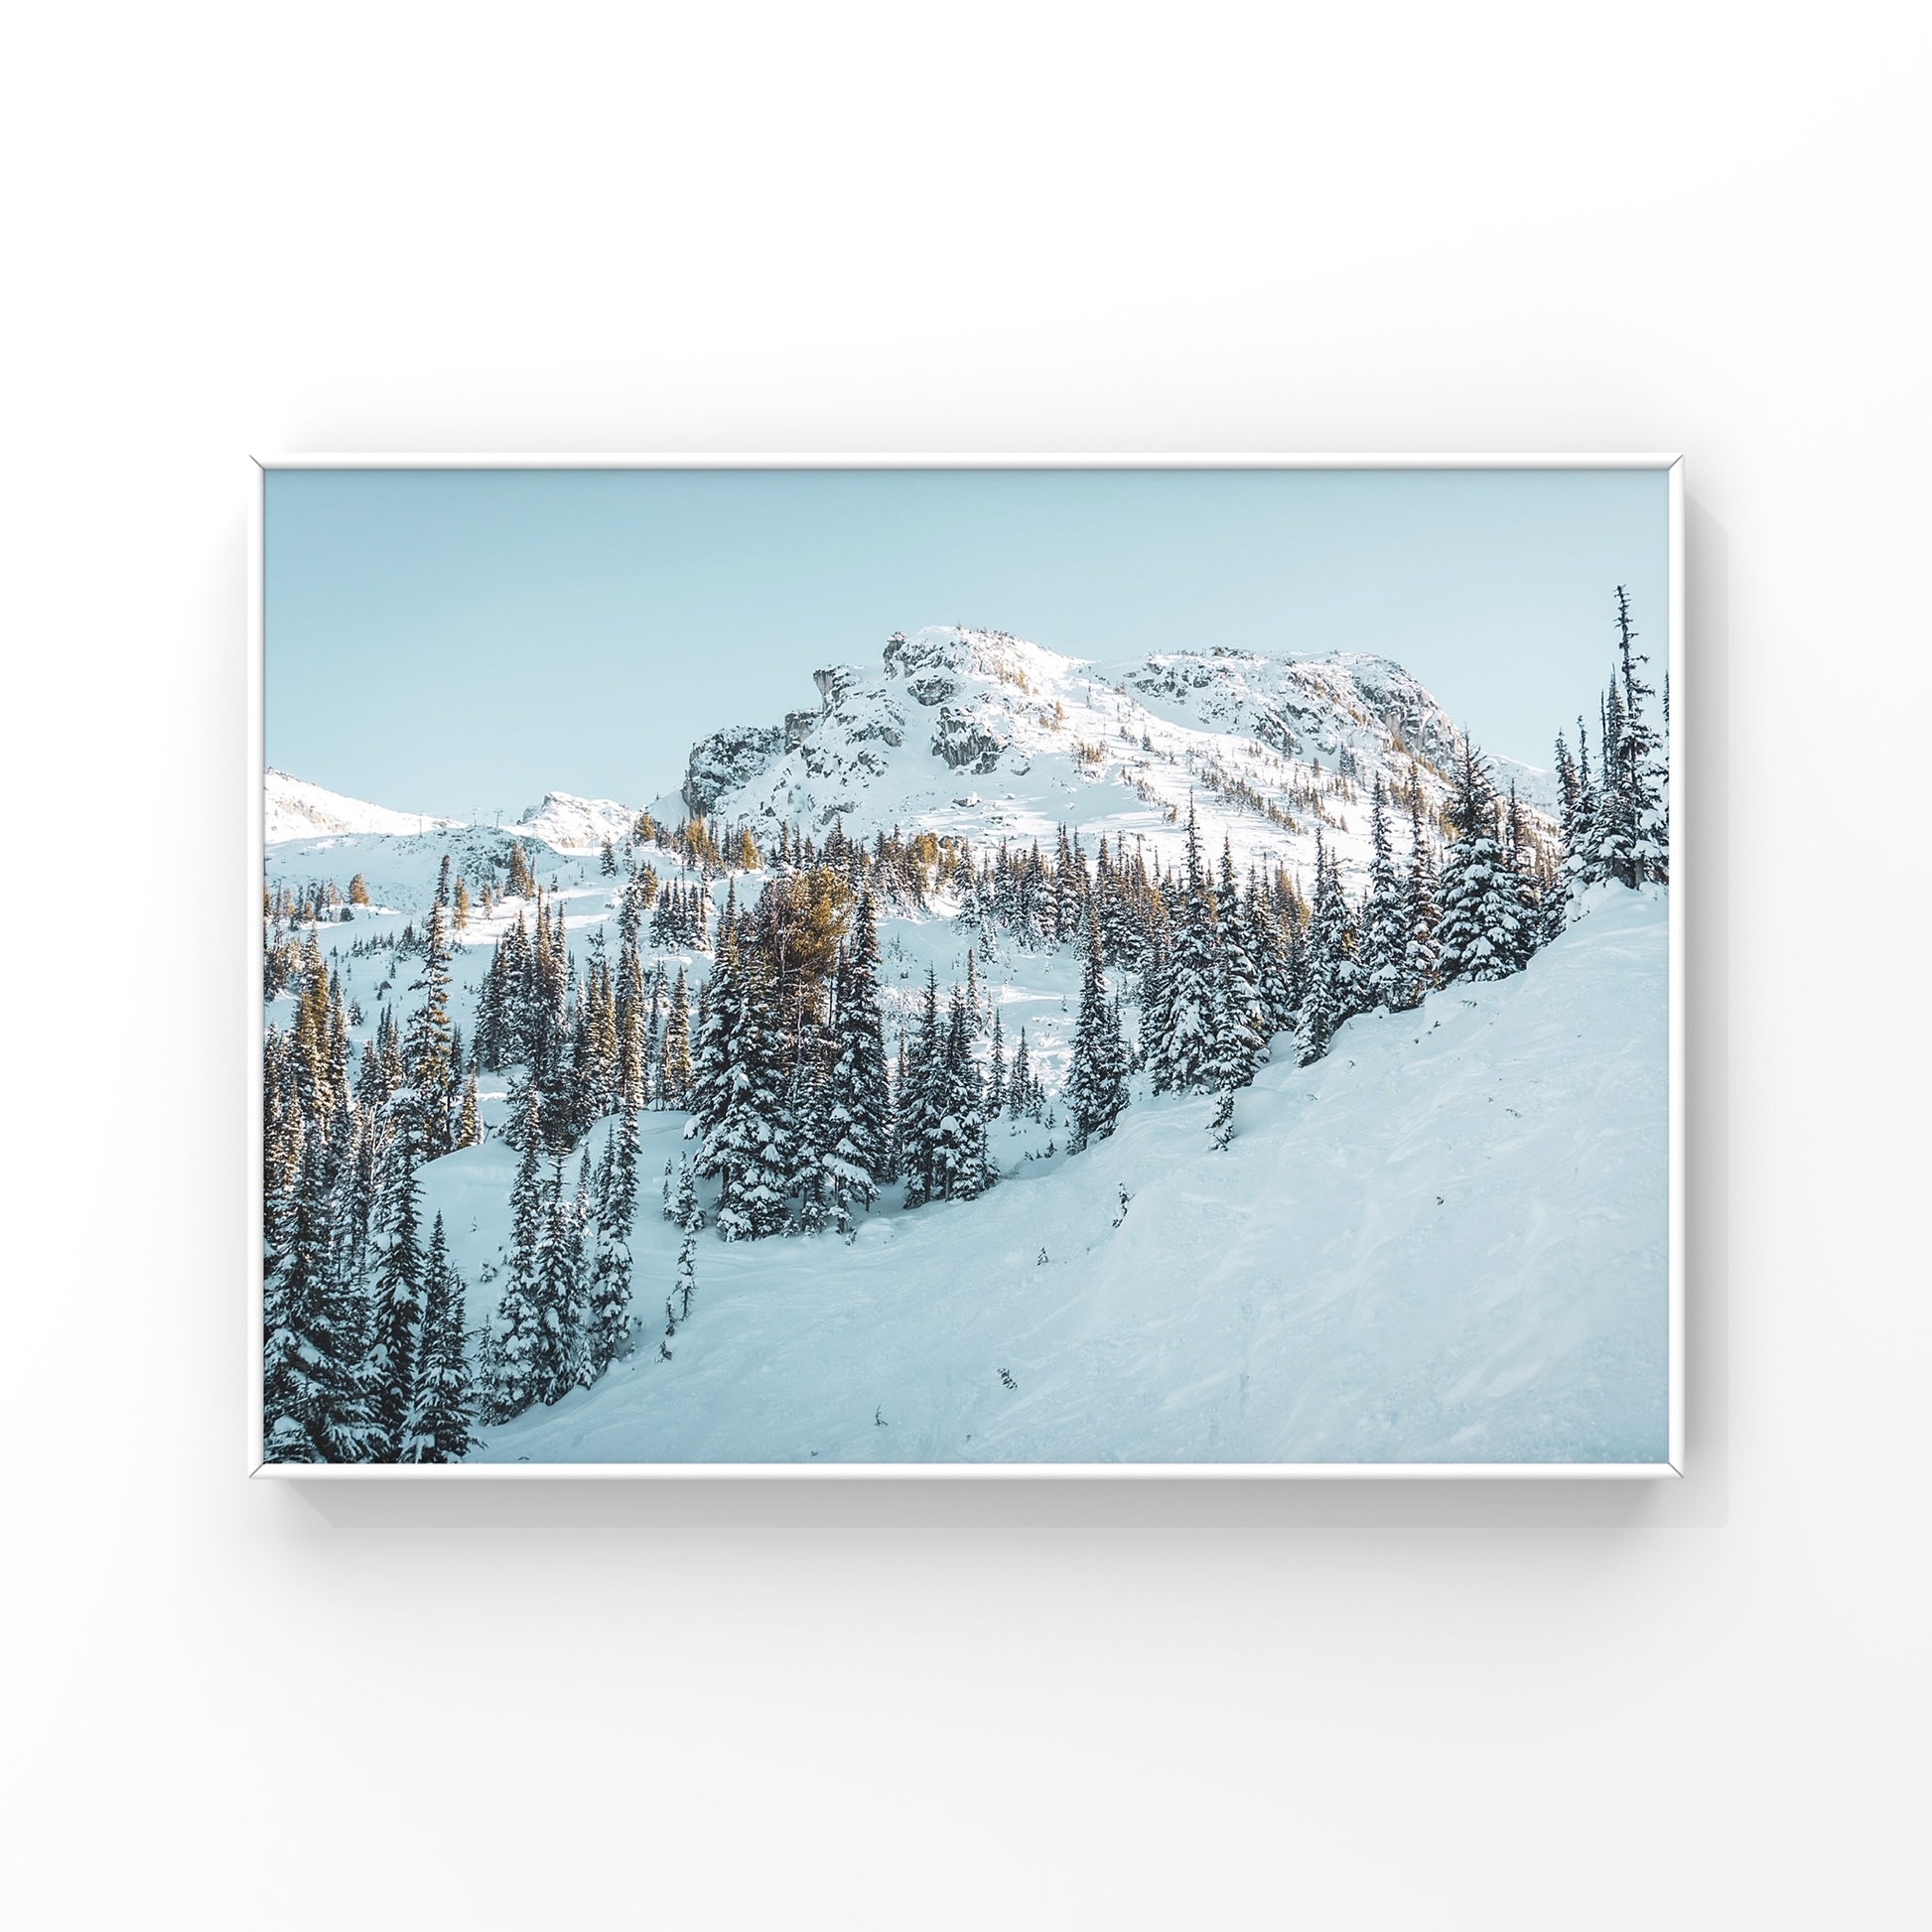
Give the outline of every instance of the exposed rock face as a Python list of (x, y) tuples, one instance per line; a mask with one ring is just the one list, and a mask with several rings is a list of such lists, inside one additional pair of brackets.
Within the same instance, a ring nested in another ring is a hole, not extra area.
[(943, 705), (930, 748), (951, 768), (983, 775), (993, 772), (1012, 740), (1004, 729), (992, 716)]
[(786, 732), (776, 727), (740, 726), (726, 728), (700, 741), (691, 751), (681, 796), (692, 816), (708, 816), (720, 797), (765, 772), (786, 751)]
[(821, 668), (813, 672), (813, 680), (821, 696), (821, 714), (829, 712), (834, 708), (843, 693), (861, 680), (863, 674), (857, 667), (848, 665)]
[(971, 668), (972, 648), (958, 632), (928, 628), (909, 640), (900, 632), (891, 637), (884, 652), (884, 667), (888, 678), (902, 678), (915, 701), (924, 707), (940, 706), (959, 692), (961, 674)]
[(784, 744), (787, 751), (796, 750), (804, 744), (822, 713), (809, 710), (787, 712), (784, 723)]

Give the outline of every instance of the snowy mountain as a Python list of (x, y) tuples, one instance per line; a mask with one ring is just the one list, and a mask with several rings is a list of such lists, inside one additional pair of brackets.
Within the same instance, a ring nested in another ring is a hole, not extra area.
[(548, 791), (540, 805), (525, 811), (515, 828), (516, 836), (539, 840), (558, 851), (568, 853), (598, 852), (607, 841), (620, 841), (629, 833), (638, 816), (637, 810), (609, 799), (588, 800), (564, 792)]
[(390, 809), (337, 793), (272, 767), (265, 772), (265, 841), (270, 844), (336, 835), (410, 835), (452, 827), (461, 821)]
[[(1383, 658), (1351, 653), (1297, 659), (1223, 650), (1164, 653), (1112, 665), (1074, 659), (1004, 632), (939, 625), (889, 640), (879, 670), (840, 665), (815, 672), (818, 706), (789, 712), (780, 723), (725, 728), (693, 747), (680, 792), (657, 801), (657, 816), (700, 815), (764, 834), (782, 821), (821, 836), (838, 822), (854, 837), (901, 826), (982, 841), (1050, 839), (1061, 821), (1139, 841), (1170, 859), (1191, 795), (1211, 853), (1228, 837), (1238, 866), (1311, 868), (1317, 823), (1351, 878), (1366, 867), (1366, 795), (1378, 774), (1393, 792), (1416, 774), (1432, 805), (1444, 798), (1462, 736), (1441, 704), (1409, 673)], [(1556, 792), (1548, 773), (1496, 760), (1499, 786), (1514, 780), (1546, 837)]]

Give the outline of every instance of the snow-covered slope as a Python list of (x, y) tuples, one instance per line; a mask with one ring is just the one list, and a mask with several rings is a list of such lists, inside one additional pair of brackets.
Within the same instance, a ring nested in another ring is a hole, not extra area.
[[(1237, 1104), (1237, 1138), (1223, 1155), (1207, 1153), (1208, 1099), (1136, 1097), (1115, 1137), (1077, 1156), (1028, 1163), (984, 1199), (872, 1218), (850, 1248), (831, 1236), (731, 1245), (700, 1237), (697, 1298), (667, 1363), (642, 1350), (590, 1389), (489, 1432), (480, 1460), (1662, 1461), (1667, 1444), (1667, 898), (1611, 890), (1517, 978), (1435, 995), (1419, 1013), (1351, 1021), (1317, 1066), (1269, 1065)], [(514, 1155), (499, 1143), (445, 1159), (425, 1174), (427, 1199), (455, 1232), (454, 1257), (474, 1283), (497, 1251)], [(638, 1301), (646, 1308), (672, 1285), (675, 1234), (647, 1205), (638, 1223)], [(647, 1173), (674, 1149), (681, 1115), (648, 1119)]]
[(268, 844), (333, 835), (412, 835), (455, 826), (462, 821), (399, 811), (340, 794), (271, 767), (264, 775), (265, 840)]
[[(890, 639), (878, 671), (843, 665), (815, 672), (819, 704), (771, 723), (722, 729), (693, 748), (681, 791), (656, 807), (766, 827), (789, 821), (820, 835), (838, 821), (851, 833), (921, 828), (986, 842), (1050, 836), (1060, 821), (1148, 844), (1151, 858), (1173, 859), (1189, 796), (1196, 801), (1210, 850), (1229, 838), (1238, 864), (1308, 870), (1318, 824), (1354, 879), (1366, 867), (1368, 790), (1378, 774), (1394, 789), (1416, 771), (1431, 804), (1441, 799), (1461, 737), (1446, 711), (1413, 676), (1385, 659), (1355, 653), (1296, 659), (1222, 650), (1174, 653), (1104, 665), (1071, 658), (1005, 632), (937, 626)], [(1553, 802), (1547, 774), (1505, 764), (1499, 782), (1517, 778), (1524, 802), (1543, 811)]]

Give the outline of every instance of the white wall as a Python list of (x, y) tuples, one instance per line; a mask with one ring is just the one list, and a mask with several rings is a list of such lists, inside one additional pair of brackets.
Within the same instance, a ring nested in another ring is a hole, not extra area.
[[(4, 57), (8, 902), (4, 1445), (11, 1515), (5, 1895), (24, 1925), (369, 1926), (462, 1924), (1583, 1926), (1901, 1924), (1923, 1898), (1927, 1308), (1922, 925), (1878, 891), (1898, 831), (1922, 868), (1926, 483), (1924, 14), (1877, 8), (1055, 8), (219, 7), (207, 4), (21, 12)], [(1691, 1475), (1674, 1486), (892, 1487), (303, 1489), (242, 1481), (242, 696), (244, 453), (260, 449), (1683, 449), (1690, 458), (1695, 797)]]

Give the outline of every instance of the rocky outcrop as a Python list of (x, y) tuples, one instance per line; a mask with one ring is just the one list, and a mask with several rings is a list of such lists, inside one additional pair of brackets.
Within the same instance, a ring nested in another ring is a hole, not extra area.
[(904, 679), (908, 692), (919, 705), (927, 707), (940, 706), (958, 693), (961, 672), (970, 667), (972, 650), (960, 633), (947, 629), (926, 629), (909, 640), (901, 633), (895, 633), (886, 646), (883, 663), (888, 678)]
[(971, 712), (943, 704), (931, 744), (932, 753), (943, 759), (950, 768), (985, 775), (995, 770), (1011, 740), (1001, 723), (983, 713)]
[(726, 728), (700, 741), (690, 753), (682, 794), (687, 810), (694, 816), (708, 816), (720, 797), (765, 772), (786, 751), (786, 731), (773, 727), (739, 726)]
[(821, 714), (830, 713), (844, 693), (862, 681), (863, 675), (856, 666), (842, 665), (821, 668), (813, 672), (813, 681), (821, 696)]

